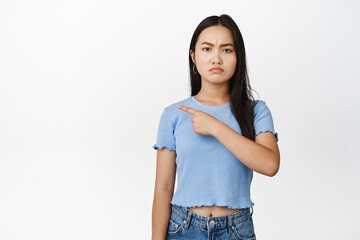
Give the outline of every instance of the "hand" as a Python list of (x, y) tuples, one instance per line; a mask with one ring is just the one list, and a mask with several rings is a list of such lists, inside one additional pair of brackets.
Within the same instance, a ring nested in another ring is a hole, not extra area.
[(181, 105), (176, 105), (179, 109), (184, 111), (193, 115), (191, 118), (192, 123), (193, 127), (193, 131), (198, 134), (207, 135), (214, 135), (216, 129), (220, 122), (219, 120), (212, 116), (202, 111), (194, 109)]

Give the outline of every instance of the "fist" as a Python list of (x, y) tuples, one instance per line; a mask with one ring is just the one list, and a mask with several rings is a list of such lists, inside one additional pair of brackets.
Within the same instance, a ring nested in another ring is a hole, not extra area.
[(191, 118), (193, 129), (194, 132), (198, 134), (207, 135), (213, 135), (216, 128), (220, 121), (214, 117), (202, 111), (194, 109), (181, 105), (177, 105), (177, 107), (181, 110), (193, 115)]

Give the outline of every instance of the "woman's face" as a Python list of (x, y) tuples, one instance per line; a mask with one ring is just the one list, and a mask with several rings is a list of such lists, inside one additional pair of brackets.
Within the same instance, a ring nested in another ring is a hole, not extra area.
[[(215, 84), (219, 84), (228, 81), (232, 77), (235, 72), (237, 62), (232, 33), (229, 29), (220, 25), (212, 26), (205, 29), (199, 34), (198, 40), (195, 46), (195, 53), (190, 50), (190, 54), (195, 65), (197, 70), (201, 76), (202, 80), (205, 80)], [(219, 67), (224, 71), (212, 71), (210, 70), (215, 67)]]

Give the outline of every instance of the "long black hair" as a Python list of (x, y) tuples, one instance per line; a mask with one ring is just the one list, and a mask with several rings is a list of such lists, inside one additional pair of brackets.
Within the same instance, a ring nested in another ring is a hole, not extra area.
[[(247, 73), (245, 48), (242, 35), (237, 25), (229, 15), (223, 14), (219, 16), (214, 15), (206, 18), (198, 25), (193, 34), (190, 44), (189, 52), (191, 49), (195, 53), (195, 46), (199, 35), (205, 28), (216, 25), (221, 25), (228, 28), (232, 32), (234, 41), (235, 53), (236, 51), (237, 64), (235, 72), (229, 81), (229, 90), (231, 110), (240, 126), (242, 135), (254, 141), (255, 141), (255, 133), (253, 124), (254, 122), (254, 106), (252, 102), (254, 99), (251, 92), (252, 91)], [(197, 95), (201, 88), (201, 76), (197, 73), (192, 72), (194, 64), (189, 53), (189, 63), (191, 90), (191, 96)]]

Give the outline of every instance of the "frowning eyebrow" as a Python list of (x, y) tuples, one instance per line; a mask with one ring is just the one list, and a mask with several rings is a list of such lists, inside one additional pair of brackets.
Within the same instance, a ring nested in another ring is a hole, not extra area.
[[(225, 43), (227, 44), (222, 44), (219, 46), (230, 46), (234, 47), (233, 44), (229, 43)], [(200, 44), (202, 44), (211, 45), (209, 46), (214, 46), (214, 44), (207, 42), (204, 42)]]

